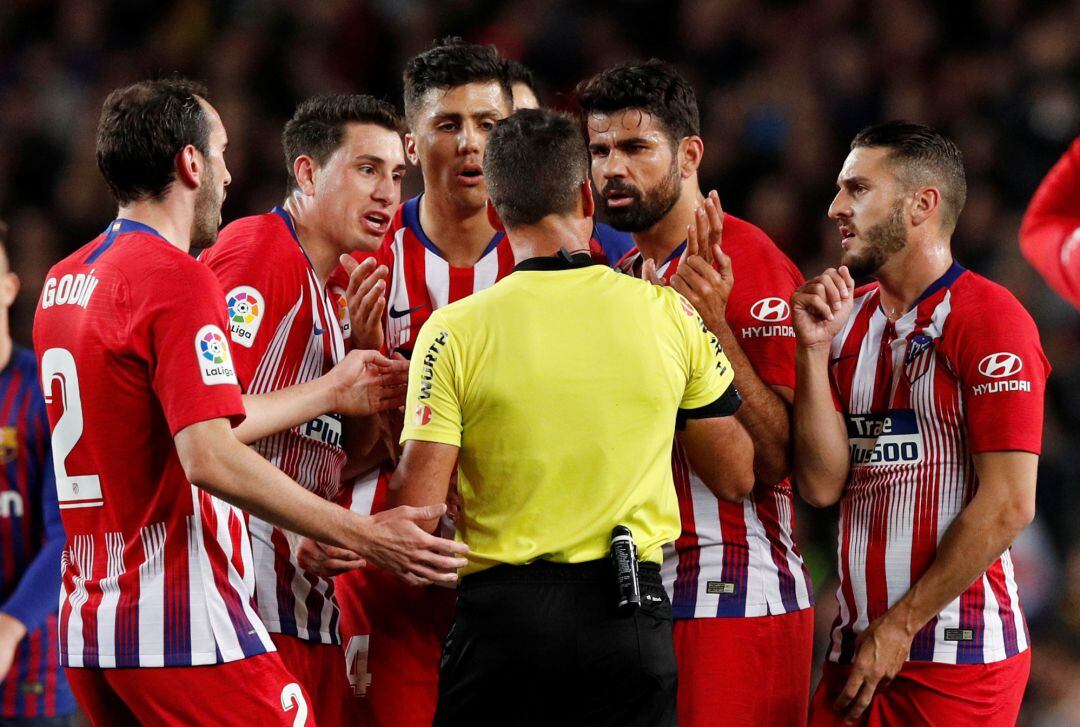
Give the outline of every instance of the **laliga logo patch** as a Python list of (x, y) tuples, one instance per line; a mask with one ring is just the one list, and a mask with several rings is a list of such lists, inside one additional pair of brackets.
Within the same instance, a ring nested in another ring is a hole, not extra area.
[(195, 338), (195, 349), (203, 382), (208, 385), (225, 384), (236, 384), (237, 381), (225, 337), (221, 329), (213, 325), (207, 325), (200, 328)]
[(240, 286), (230, 291), (226, 296), (230, 326), (230, 336), (233, 341), (245, 347), (252, 347), (263, 316), (265, 306), (263, 296), (255, 289), (249, 286)]
[(751, 313), (752, 317), (760, 321), (770, 323), (776, 323), (790, 318), (790, 309), (788, 303), (782, 299), (777, 297), (769, 297), (757, 301), (751, 308)]
[(979, 363), (979, 372), (990, 378), (1003, 378), (1015, 375), (1022, 369), (1022, 360), (1015, 354), (1007, 352), (1001, 352), (985, 356)]
[(344, 289), (339, 286), (331, 286), (329, 290), (329, 297), (343, 334), (344, 338), (348, 339), (351, 334), (351, 323)]
[(416, 407), (414, 418), (414, 426), (423, 426), (428, 424), (431, 420), (432, 413), (430, 407), (424, 404), (421, 404)]

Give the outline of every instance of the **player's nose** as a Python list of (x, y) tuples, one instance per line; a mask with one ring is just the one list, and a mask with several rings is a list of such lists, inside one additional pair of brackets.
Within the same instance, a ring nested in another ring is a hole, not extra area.
[(837, 193), (829, 207), (828, 212), (828, 218), (835, 220), (851, 216), (849, 200), (842, 190)]
[(459, 137), (459, 152), (464, 155), (471, 154), (478, 154), (482, 152), (483, 136), (478, 128), (473, 124), (465, 124), (462, 127)]

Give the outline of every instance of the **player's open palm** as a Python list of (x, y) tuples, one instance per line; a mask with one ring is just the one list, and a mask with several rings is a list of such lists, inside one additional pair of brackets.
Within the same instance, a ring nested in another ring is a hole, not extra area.
[(372, 257), (359, 263), (349, 255), (342, 255), (340, 261), (345, 271), (350, 276), (345, 295), (351, 326), (351, 335), (354, 344), (358, 349), (377, 350), (383, 345), (383, 314), (386, 303), (385, 293), (387, 284), (388, 267), (378, 264)]
[(371, 350), (352, 350), (327, 374), (332, 378), (334, 393), (334, 411), (349, 416), (364, 416), (402, 406), (404, 402), (408, 380), (408, 361), (400, 358), (391, 359)]
[(800, 286), (793, 294), (791, 300), (793, 323), (798, 344), (807, 348), (828, 347), (849, 318), (853, 307), (855, 284), (846, 266), (842, 266), (838, 269), (831, 268)]
[(376, 514), (371, 519), (367, 544), (358, 550), (359, 554), (375, 565), (396, 575), (410, 585), (426, 585), (430, 583), (454, 583), (457, 579), (457, 570), (468, 564), (463, 555), (468, 551), (468, 545), (432, 535), (423, 528), (440, 518), (446, 510), (444, 503), (421, 508), (402, 506)]

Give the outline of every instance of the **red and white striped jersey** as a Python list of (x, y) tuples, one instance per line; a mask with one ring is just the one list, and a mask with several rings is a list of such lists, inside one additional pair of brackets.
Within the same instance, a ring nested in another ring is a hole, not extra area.
[[(202, 260), (216, 274), (226, 292), (231, 339), (238, 380), (246, 394), (264, 394), (314, 380), (329, 371), (344, 355), (344, 344), (336, 310), (296, 236), (288, 213), (278, 206), (270, 213), (237, 220), (222, 230), (217, 243), (203, 254)], [(307, 572), (298, 566), (285, 532), (254, 516), (247, 516), (255, 564), (256, 598), (260, 615), (269, 630), (320, 643), (340, 644), (338, 607), (333, 597), (333, 581)], [(261, 439), (252, 445), (256, 451), (303, 486), (329, 500), (337, 497), (346, 456), (342, 441), (342, 419), (331, 412), (286, 431)]]
[[(947, 273), (924, 292), (910, 311), (894, 322), (884, 316), (876, 283), (856, 291), (853, 314), (832, 343), (830, 370), (839, 409), (846, 419), (852, 465), (842, 499), (838, 549), (840, 610), (833, 626), (829, 660), (850, 664), (858, 634), (903, 596), (933, 562), (942, 536), (979, 487), (972, 456), (987, 451), (1017, 450), (1040, 453), (1044, 389), (1049, 370), (1034, 322), (1010, 292), (954, 263)], [(967, 664), (996, 662), (1024, 651), (1030, 643), (1021, 609), (1009, 551), (914, 637), (909, 660)]]
[[(683, 530), (677, 541), (666, 548), (662, 574), (672, 602), (675, 619), (778, 615), (812, 607), (813, 592), (808, 572), (793, 539), (793, 493), (789, 479), (771, 486), (760, 482), (741, 504), (719, 501), (692, 469), (677, 439), (671, 463), (679, 499)], [(794, 388), (794, 335), (787, 301), (803, 279), (797, 268), (760, 228), (726, 213), (722, 239), (723, 250), (731, 258), (734, 283), (726, 308), (726, 320), (754, 369), (766, 385)], [(665, 284), (674, 276), (685, 253), (685, 242), (657, 270)], [(639, 275), (642, 256), (635, 246), (616, 265), (624, 273)]]
[(118, 219), (100, 236), (52, 268), (45, 282), (36, 315), (34, 337), (52, 436), (57, 493), (68, 541), (61, 558), (59, 633), (61, 660), (65, 666), (106, 668), (199, 665), (228, 662), (275, 650), (254, 609), (252, 557), (243, 516), (238, 510), (190, 484), (179, 460), (172, 436), (195, 423), (225, 417), (238, 424), (244, 412), (228, 343), (221, 287), (209, 271), (144, 224)]

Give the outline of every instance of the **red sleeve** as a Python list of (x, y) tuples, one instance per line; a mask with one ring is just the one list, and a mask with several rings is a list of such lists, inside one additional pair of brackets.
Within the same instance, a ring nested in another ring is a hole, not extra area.
[(273, 255), (257, 254), (257, 244), (231, 244), (227, 249), (223, 247), (220, 253), (206, 256), (204, 262), (217, 278), (223, 290), (229, 324), (229, 334), (239, 383), (244, 391), (248, 392), (257, 369), (276, 334), (279, 325), (297, 303), (307, 282), (306, 275), (300, 275), (290, 259), (281, 259)]
[(1047, 281), (1051, 288), (1080, 308), (1080, 139), (1077, 139), (1047, 175), (1036, 192), (1023, 219), (1020, 232), (1020, 245), (1025, 256)]
[(970, 452), (975, 453), (992, 451), (1017, 450), (1039, 454), (1041, 450), (1045, 386), (1051, 368), (1042, 350), (1037, 328), (1029, 314), (1012, 295), (994, 284), (992, 288), (966, 292), (966, 296), (954, 296), (954, 312), (949, 319), (950, 336), (949, 355), (960, 381), (962, 399), (966, 415)]
[(144, 294), (137, 296), (134, 308), (133, 335), (145, 341), (152, 385), (173, 435), (192, 424), (221, 417), (229, 418), (234, 427), (244, 419), (244, 410), (226, 334), (227, 324), (220, 286), (208, 270), (185, 257), (181, 266), (139, 282)]
[(794, 388), (795, 382), (794, 358), (796, 345), (789, 301), (793, 292), (804, 280), (792, 262), (760, 231), (755, 231), (762, 239), (749, 239), (735, 244), (745, 244), (749, 247), (744, 253), (732, 255), (732, 270), (735, 282), (726, 310), (726, 318), (738, 342), (760, 378), (767, 385)]

